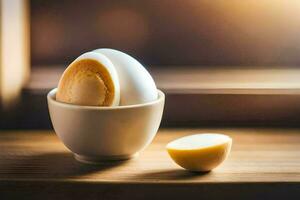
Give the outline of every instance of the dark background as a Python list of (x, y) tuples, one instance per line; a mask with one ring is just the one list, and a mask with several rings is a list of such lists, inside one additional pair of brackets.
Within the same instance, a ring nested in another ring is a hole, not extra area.
[(234, 65), (241, 66), (247, 65), (264, 66), (292, 66), (300, 64), (300, 17), (299, 13), (300, 1), (268, 0), (141, 0), (53, 0), (49, 1), (41, 0), (30, 0), (31, 16), (31, 28), (32, 66), (48, 66), (54, 64), (66, 64), (82, 53), (96, 48), (107, 47), (119, 49), (132, 55), (147, 65), (177, 65), (230, 66)]

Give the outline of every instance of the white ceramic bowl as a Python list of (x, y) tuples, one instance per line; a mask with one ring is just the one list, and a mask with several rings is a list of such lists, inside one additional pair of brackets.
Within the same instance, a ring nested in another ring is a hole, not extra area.
[(83, 106), (62, 103), (55, 100), (57, 89), (53, 89), (47, 94), (48, 106), (51, 119), (55, 132), (68, 149), (69, 149), (75, 154), (75, 158), (79, 161), (89, 163), (93, 163), (105, 160), (116, 160), (129, 159), (145, 148), (153, 139), (159, 127), (163, 113), (165, 96), (164, 93), (158, 90), (158, 99), (148, 103), (127, 106), (107, 107)]

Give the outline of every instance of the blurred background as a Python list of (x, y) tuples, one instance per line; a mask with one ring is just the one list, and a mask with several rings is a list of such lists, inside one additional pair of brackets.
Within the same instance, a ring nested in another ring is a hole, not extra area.
[[(295, 110), (294, 103), (299, 101), (299, 96), (282, 96), (282, 90), (294, 93), (300, 86), (298, 79), (300, 62), (300, 13), (300, 0), (184, 0), (142, 0), (50, 0), (0, 0), (1, 4), (0, 95), (1, 99), (0, 120), (0, 128), (51, 128), (47, 110), (46, 95), (51, 88), (56, 87), (59, 77), (68, 64), (84, 52), (103, 47), (118, 49), (127, 53), (138, 59), (151, 72), (158, 86), (167, 93), (167, 101), (163, 124), (183, 125), (188, 124), (238, 124), (259, 123), (292, 121), (297, 124), (299, 120), (286, 111)], [(180, 109), (182, 106), (185, 102), (185, 109)], [(270, 105), (269, 101), (276, 102)]]
[(112, 0), (54, 0), (50, 1), (40, 0), (30, 0), (31, 42), (31, 60), (33, 66), (45, 66), (55, 64), (65, 64), (71, 62), (75, 57), (83, 52), (100, 47), (108, 47), (122, 50), (132, 55), (148, 66), (195, 65), (210, 66), (223, 65), (280, 65), (299, 65), (300, 61), (300, 17), (299, 13), (300, 1), (296, 0), (213, 0), (171, 0), (128, 0), (124, 1)]

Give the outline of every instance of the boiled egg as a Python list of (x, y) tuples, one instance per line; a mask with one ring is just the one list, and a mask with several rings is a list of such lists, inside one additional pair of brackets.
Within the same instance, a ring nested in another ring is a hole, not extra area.
[(118, 106), (120, 101), (120, 87), (119, 78), (116, 70), (112, 62), (105, 56), (101, 54), (93, 52), (89, 52), (83, 54), (73, 61), (67, 68), (64, 72), (60, 79), (56, 96), (56, 101), (72, 104), (90, 106)]
[(154, 80), (144, 66), (131, 56), (118, 50), (102, 48), (104, 49), (97, 49), (79, 56), (75, 61), (70, 64), (63, 74), (59, 82), (56, 98), (58, 101), (71, 104), (91, 106), (119, 106), (141, 104), (153, 101), (157, 99), (157, 89)]
[(103, 48), (101, 49), (97, 49), (92, 52), (94, 52), (107, 57), (111, 62), (115, 68), (117, 72), (119, 78), (120, 88), (120, 105), (129, 105), (140, 104), (150, 102), (156, 100), (158, 96), (156, 87), (155, 83), (153, 79), (149, 73), (141, 63), (136, 60), (136, 59), (125, 53), (114, 49)]
[(232, 140), (229, 136), (221, 134), (211, 133), (207, 133), (205, 134), (197, 134), (183, 137), (175, 140), (167, 144), (166, 148), (171, 158), (180, 166), (188, 170), (193, 171), (199, 171), (204, 172), (209, 171), (213, 169), (222, 163), (228, 156), (231, 149)]

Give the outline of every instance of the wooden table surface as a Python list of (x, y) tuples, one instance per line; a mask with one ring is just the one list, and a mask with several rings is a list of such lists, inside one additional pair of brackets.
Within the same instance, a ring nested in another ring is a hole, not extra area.
[[(161, 129), (150, 146), (136, 158), (132, 160), (121, 162), (104, 163), (99, 165), (84, 165), (75, 161), (72, 155), (61, 143), (53, 131), (0, 131), (0, 199), (20, 198), (25, 199), (51, 199), (55, 198), (76, 199), (151, 199), (173, 198), (177, 199), (197, 197), (203, 199), (231, 198), (248, 199), (264, 199), (273, 198), (278, 199), (292, 197), (300, 199), (300, 129), (292, 128), (200, 128), (196, 129)], [(182, 136), (204, 132), (220, 132), (230, 135), (233, 139), (233, 147), (229, 158), (220, 166), (209, 173), (193, 173), (183, 170), (172, 161), (165, 150), (165, 146), (169, 141)]]

